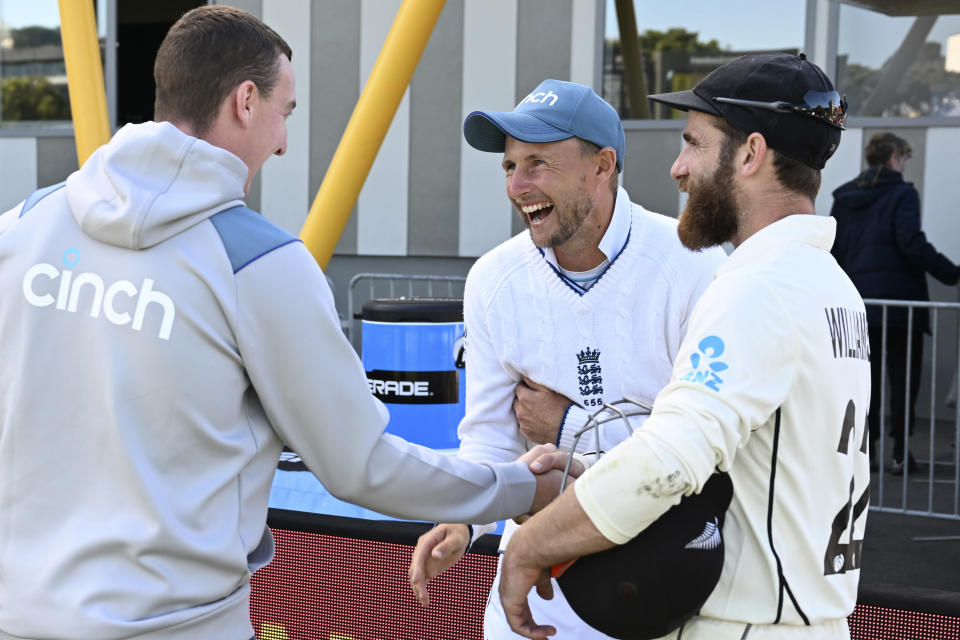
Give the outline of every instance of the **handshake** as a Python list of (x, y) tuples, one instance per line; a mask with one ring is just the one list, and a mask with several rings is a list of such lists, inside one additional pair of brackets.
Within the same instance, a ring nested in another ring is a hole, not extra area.
[[(471, 531), (467, 524), (439, 524), (434, 528), (421, 535), (414, 551), (408, 573), (411, 587), (418, 601), (424, 606), (429, 606), (429, 597), (426, 587), (426, 583), (457, 562), (466, 552), (471, 541)], [(529, 512), (515, 516), (514, 521), (520, 524), (542, 509), (559, 496), (564, 486), (573, 482), (565, 482), (568, 473), (571, 479), (580, 476), (587, 466), (582, 461), (558, 450), (553, 444), (538, 444), (517, 459), (526, 462), (536, 477), (536, 490)]]
[(538, 444), (517, 459), (526, 462), (531, 471), (537, 476), (537, 486), (535, 496), (529, 512), (515, 517), (514, 521), (520, 524), (552, 502), (575, 478), (582, 474), (586, 467), (583, 461), (574, 456), (559, 450), (553, 444)]

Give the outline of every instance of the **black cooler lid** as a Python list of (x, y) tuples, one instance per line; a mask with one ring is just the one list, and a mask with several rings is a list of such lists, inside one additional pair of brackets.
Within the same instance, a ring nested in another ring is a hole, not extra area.
[(391, 298), (389, 299), (372, 299), (364, 303), (360, 316), (362, 320), (382, 322), (463, 322), (463, 300), (458, 298)]

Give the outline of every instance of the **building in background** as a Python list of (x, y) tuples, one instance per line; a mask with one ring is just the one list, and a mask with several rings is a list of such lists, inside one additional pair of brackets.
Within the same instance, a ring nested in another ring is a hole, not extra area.
[[(651, 109), (651, 120), (633, 119), (627, 104), (614, 0), (448, 0), (328, 268), (341, 313), (345, 313), (349, 279), (358, 272), (464, 275), (476, 257), (523, 228), (505, 198), (500, 163), (462, 141), (463, 116), (476, 108), (508, 110), (545, 77), (570, 80), (593, 86), (621, 111), (628, 139), (623, 181), (638, 201), (653, 210), (676, 216), (683, 202), (667, 172), (681, 146), (679, 114)], [(824, 215), (830, 210), (832, 190), (861, 170), (863, 143), (878, 130), (892, 130), (909, 141), (915, 153), (904, 177), (917, 185), (923, 206), (923, 226), (947, 255), (960, 259), (960, 226), (956, 212), (960, 185), (954, 174), (960, 137), (960, 6), (939, 0), (699, 0), (673, 4), (633, 0), (647, 92), (679, 90), (691, 86), (712, 69), (744, 52), (759, 50), (803, 51), (827, 72), (850, 101), (851, 117), (840, 148), (825, 170), (817, 208)], [(298, 233), (402, 0), (234, 0), (226, 2), (255, 13), (277, 29), (293, 47), (299, 106), (288, 122), (291, 140), (286, 156), (268, 161), (254, 185), (248, 204), (291, 232)], [(0, 5), (0, 153), (5, 171), (0, 186), (0, 208), (12, 206), (35, 188), (63, 180), (76, 166), (72, 129), (68, 119), (56, 0), (1, 0)], [(202, 3), (195, 0), (90, 0), (96, 6), (111, 120), (114, 128), (152, 118), (152, 58), (167, 28), (185, 11)], [(931, 282), (933, 298), (956, 302), (956, 291)], [(950, 381), (952, 358), (942, 358), (940, 380)]]

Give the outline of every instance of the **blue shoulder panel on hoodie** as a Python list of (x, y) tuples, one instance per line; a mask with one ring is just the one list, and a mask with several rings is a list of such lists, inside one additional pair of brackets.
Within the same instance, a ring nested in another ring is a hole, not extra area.
[(300, 240), (275, 225), (258, 213), (241, 205), (214, 214), (210, 219), (221, 238), (232, 266), (234, 273), (274, 250), (292, 242), (299, 242)]
[(44, 197), (56, 191), (65, 186), (65, 181), (34, 191), (27, 197), (21, 209), (21, 211), (18, 217), (21, 218)]

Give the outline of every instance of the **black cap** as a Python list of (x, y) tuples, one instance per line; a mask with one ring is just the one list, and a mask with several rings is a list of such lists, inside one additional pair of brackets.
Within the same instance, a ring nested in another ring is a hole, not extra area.
[[(780, 153), (815, 169), (822, 169), (838, 147), (845, 118), (846, 103), (840, 99), (831, 82), (820, 68), (808, 60), (804, 54), (795, 55), (771, 52), (744, 55), (714, 70), (689, 91), (649, 95), (649, 99), (684, 111), (695, 110), (723, 118), (735, 127), (747, 133), (758, 132), (764, 136), (768, 146)], [(770, 109), (775, 102), (795, 106), (812, 105), (825, 96), (838, 98), (830, 102), (832, 117), (826, 118), (806, 113), (801, 109)], [(750, 106), (719, 101), (717, 99), (763, 103), (766, 107)]]
[(557, 578), (561, 591), (574, 612), (589, 625), (611, 637), (626, 640), (647, 640), (664, 636), (676, 629), (698, 612), (717, 584), (724, 564), (722, 524), (733, 493), (732, 483), (727, 473), (715, 473), (707, 482), (700, 493), (687, 496), (629, 542), (606, 551), (579, 558)]

